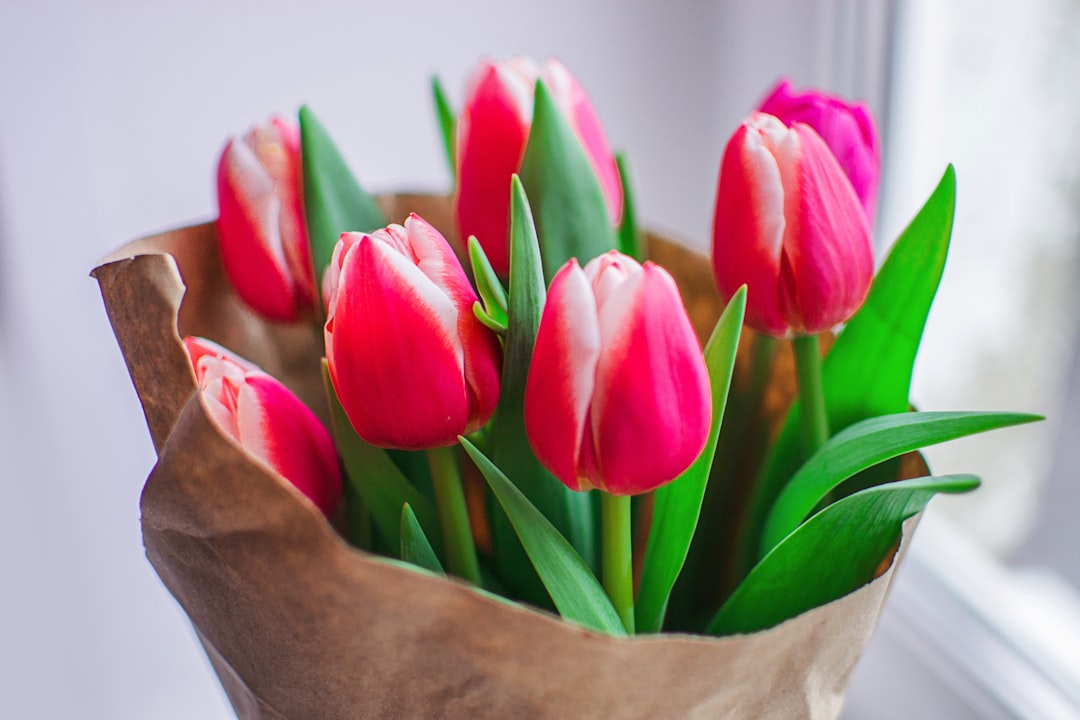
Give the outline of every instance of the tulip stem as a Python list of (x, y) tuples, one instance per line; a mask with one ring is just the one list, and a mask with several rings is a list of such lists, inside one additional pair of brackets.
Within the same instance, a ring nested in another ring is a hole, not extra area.
[(631, 508), (631, 497), (601, 492), (602, 534), (602, 584), (629, 634), (635, 634), (635, 622), (632, 559)]
[(455, 446), (431, 448), (427, 451), (447, 555), (447, 564), (450, 572), (475, 584), (480, 585), (479, 566), (464, 494)]
[(816, 335), (795, 336), (793, 341), (801, 406), (801, 416), (804, 456), (808, 459), (829, 439), (829, 429), (822, 384), (821, 364), (818, 339)]

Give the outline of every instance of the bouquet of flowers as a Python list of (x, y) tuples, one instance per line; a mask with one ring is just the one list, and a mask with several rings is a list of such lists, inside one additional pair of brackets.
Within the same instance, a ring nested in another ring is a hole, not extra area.
[(719, 166), (711, 262), (638, 226), (627, 162), (614, 152), (582, 86), (559, 61), (482, 62), (456, 115), (436, 79), (433, 95), (455, 186), (450, 196), (368, 195), (350, 171), (325, 128), (306, 106), (295, 121), (278, 118), (226, 143), (218, 164), (218, 220), (138, 240), (94, 269), (159, 455), (140, 502), (148, 559), (191, 619), (239, 717), (523, 718), (835, 717), (848, 676), (873, 627), (903, 544), (931, 496), (976, 488), (972, 475), (931, 476), (916, 451), (923, 446), (1038, 418), (1014, 413), (913, 412), (908, 397), (913, 361), (946, 258), (955, 199), (952, 168), (875, 273), (871, 236), (879, 167), (876, 128), (865, 106), (781, 82), (730, 138)]

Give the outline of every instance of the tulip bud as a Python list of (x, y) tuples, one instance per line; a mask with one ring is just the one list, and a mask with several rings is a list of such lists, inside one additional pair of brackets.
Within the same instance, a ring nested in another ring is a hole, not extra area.
[(342, 496), (342, 479), (336, 451), (329, 433), (309, 408), (275, 378), (217, 344), (203, 338), (187, 337), (184, 342), (193, 366), (202, 404), (212, 422), (226, 436), (237, 443), (249, 454), (286, 479), (328, 516), (334, 512)]
[(814, 90), (799, 93), (794, 91), (789, 80), (783, 78), (760, 105), (759, 111), (772, 115), (789, 127), (797, 121), (808, 125), (818, 133), (833, 153), (849, 179), (865, 210), (869, 223), (873, 224), (880, 174), (880, 154), (878, 133), (870, 110), (864, 102), (850, 103), (841, 98)]
[(224, 267), (239, 296), (254, 310), (270, 320), (291, 322), (313, 311), (316, 299), (314, 272), (302, 202), (301, 145), (298, 125), (275, 117), (266, 125), (255, 127), (245, 136), (229, 140), (220, 158), (217, 176), (219, 215), (217, 225)]
[(583, 270), (574, 258), (561, 268), (551, 282), (535, 345), (525, 390), (525, 425), (532, 447), (542, 464), (572, 490), (600, 489), (619, 496), (645, 493), (675, 478), (695, 460), (705, 445), (711, 419), (710, 383), (701, 350), (671, 275), (650, 261), (642, 265), (615, 250), (590, 261)]
[(341, 403), (359, 436), (375, 446), (407, 449), (424, 449), (455, 444), (458, 436), (476, 430), (488, 421), (498, 401), (500, 349), (496, 336), (476, 319), (472, 308), (478, 298), (444, 236), (415, 213), (402, 225), (392, 225), (370, 234), (344, 233), (336, 245), (326, 279), (328, 318), (325, 327), (326, 353), (330, 376)]
[(864, 302), (873, 275), (873, 256), (867, 217), (846, 175), (822, 139), (808, 126), (797, 122), (789, 129), (773, 116), (755, 112), (732, 136), (724, 152), (718, 184), (713, 231), (713, 266), (721, 296), (728, 299), (744, 284), (748, 285), (746, 323), (756, 330), (778, 337), (817, 334), (849, 319)]
[(538, 78), (544, 81), (586, 150), (607, 200), (612, 223), (617, 225), (622, 215), (622, 188), (614, 156), (598, 117), (583, 88), (560, 60), (548, 59), (542, 67), (531, 59), (519, 57), (500, 63), (488, 60), (481, 63), (470, 82), (465, 106), (458, 122), (457, 143), (457, 191), (454, 205), (460, 237), (476, 236), (496, 272), (505, 277), (509, 267), (510, 176), (520, 170), (533, 117), (534, 87)]

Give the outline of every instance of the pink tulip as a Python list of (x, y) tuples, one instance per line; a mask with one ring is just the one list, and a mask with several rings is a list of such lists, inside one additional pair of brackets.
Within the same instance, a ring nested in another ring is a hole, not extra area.
[(311, 410), (280, 382), (254, 365), (205, 338), (187, 337), (184, 342), (192, 363), (203, 406), (211, 420), (224, 435), (239, 444), (246, 452), (290, 482), (328, 517), (335, 511), (342, 494), (342, 479), (336, 451), (330, 435)]
[(542, 464), (572, 490), (585, 490), (595, 487), (612, 494), (627, 495), (645, 493), (675, 478), (694, 461), (704, 447), (711, 420), (711, 387), (701, 351), (672, 276), (651, 261), (641, 265), (629, 257), (612, 250), (590, 261), (583, 270), (573, 258), (552, 279), (536, 340), (525, 392), (525, 427), (532, 446)]
[(496, 271), (505, 277), (509, 267), (509, 246), (510, 176), (520, 170), (533, 116), (534, 87), (538, 78), (543, 80), (584, 146), (607, 200), (612, 223), (617, 225), (622, 215), (622, 189), (614, 156), (598, 117), (583, 88), (560, 61), (549, 58), (542, 67), (531, 59), (519, 57), (500, 63), (485, 60), (477, 69), (470, 81), (466, 103), (458, 122), (457, 141), (457, 193), (455, 199), (456, 220), (461, 237), (476, 236)]
[(253, 309), (270, 320), (292, 322), (313, 311), (316, 297), (313, 266), (302, 202), (301, 159), (299, 126), (281, 118), (273, 118), (268, 124), (253, 128), (245, 137), (229, 139), (220, 159), (217, 176), (219, 216), (217, 225), (224, 267), (238, 294)]
[(880, 154), (878, 134), (872, 115), (867, 105), (862, 102), (850, 103), (841, 98), (815, 90), (795, 92), (789, 79), (781, 79), (759, 107), (759, 111), (775, 116), (789, 127), (796, 122), (804, 123), (814, 129), (828, 145), (850, 180), (863, 205), (869, 222), (873, 223), (879, 183), (880, 167)]
[(721, 295), (729, 299), (743, 283), (748, 286), (746, 323), (756, 330), (778, 337), (817, 334), (849, 319), (864, 302), (873, 275), (873, 257), (868, 221), (850, 182), (826, 144), (809, 126), (797, 122), (789, 129), (773, 116), (755, 112), (733, 135), (725, 149), (719, 177), (714, 220), (713, 267)]
[(444, 236), (415, 213), (406, 220), (405, 226), (392, 225), (370, 234), (343, 233), (335, 249), (326, 279), (328, 318), (325, 327), (326, 354), (332, 383), (356, 432), (367, 442), (382, 447), (423, 449), (454, 444), (459, 435), (476, 430), (488, 421), (498, 400), (501, 353), (496, 336), (476, 319), (472, 307), (478, 298)]

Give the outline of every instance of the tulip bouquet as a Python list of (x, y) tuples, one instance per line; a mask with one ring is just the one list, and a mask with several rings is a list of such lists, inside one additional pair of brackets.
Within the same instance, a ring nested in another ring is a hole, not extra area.
[(864, 106), (781, 82), (731, 137), (720, 163), (711, 264), (638, 226), (626, 161), (614, 153), (582, 87), (561, 62), (482, 62), (457, 114), (436, 80), (433, 93), (455, 187), (450, 197), (371, 196), (362, 189), (313, 112), (301, 108), (298, 122), (278, 118), (228, 142), (219, 160), (217, 222), (136, 241), (95, 270), (160, 456), (142, 498), (144, 537), (151, 562), (191, 617), (238, 713), (244, 717), (828, 717), (837, 714), (844, 684), (872, 627), (906, 529), (935, 493), (971, 491), (974, 476), (929, 476), (917, 448), (1037, 418), (1019, 413), (911, 412), (908, 397), (912, 366), (949, 245), (954, 188), (951, 168), (875, 274), (871, 237), (880, 156), (873, 121)]

